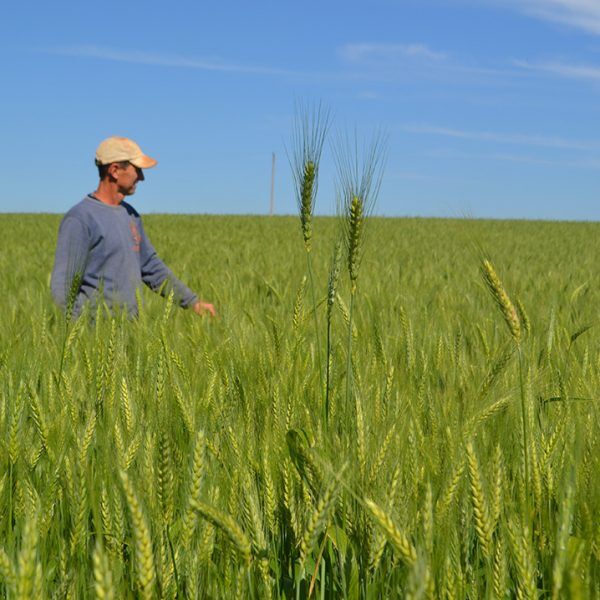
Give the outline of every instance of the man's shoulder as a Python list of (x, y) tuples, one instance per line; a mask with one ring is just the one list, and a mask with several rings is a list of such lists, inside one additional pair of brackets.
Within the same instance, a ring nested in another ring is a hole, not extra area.
[(62, 220), (63, 224), (77, 222), (88, 230), (89, 233), (97, 230), (102, 227), (102, 223), (104, 220), (102, 212), (99, 208), (99, 201), (95, 200), (88, 194), (79, 202), (70, 208), (65, 214)]
[(91, 214), (91, 205), (89, 196), (85, 196), (85, 197), (72, 207), (65, 213), (64, 218), (75, 218), (84, 219)]

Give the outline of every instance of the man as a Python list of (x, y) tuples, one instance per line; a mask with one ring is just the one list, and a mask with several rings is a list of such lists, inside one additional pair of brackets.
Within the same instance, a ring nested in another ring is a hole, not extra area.
[(124, 198), (135, 193), (137, 183), (145, 179), (143, 169), (154, 167), (158, 162), (145, 154), (134, 141), (121, 137), (111, 137), (99, 143), (95, 159), (99, 173), (100, 181), (97, 189), (68, 211), (61, 222), (51, 283), (54, 300), (69, 313), (77, 317), (86, 303), (95, 306), (101, 295), (111, 309), (125, 309), (131, 318), (137, 316), (138, 308), (136, 293), (143, 282), (154, 291), (164, 295), (173, 291), (176, 300), (182, 308), (191, 308), (196, 314), (216, 316), (214, 306), (202, 300), (179, 280), (161, 260), (144, 232), (140, 216)]

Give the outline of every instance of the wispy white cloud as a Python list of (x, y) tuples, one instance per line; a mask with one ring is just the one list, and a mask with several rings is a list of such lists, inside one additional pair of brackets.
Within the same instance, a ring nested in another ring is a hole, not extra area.
[(419, 172), (411, 171), (406, 171), (390, 169), (386, 176), (386, 180), (408, 180), (427, 181), (435, 179), (439, 178), (430, 174), (424, 174)]
[(582, 29), (595, 34), (600, 35), (600, 3), (596, 0), (528, 0), (524, 2), (530, 13), (542, 18)]
[(571, 64), (560, 62), (534, 62), (521, 60), (517, 60), (513, 62), (518, 67), (532, 71), (573, 79), (595, 82), (600, 81), (600, 66), (577, 64)]
[(363, 91), (358, 93), (356, 96), (358, 99), (365, 100), (378, 100), (382, 98), (381, 94), (377, 92), (369, 90), (365, 91)]
[(600, 35), (600, 2), (596, 0), (493, 0), (495, 4), (508, 6), (533, 17), (558, 23), (583, 30), (593, 34)]
[[(288, 77), (309, 81), (338, 82), (361, 81), (367, 83), (390, 83), (412, 79), (421, 79), (456, 85), (506, 85), (523, 76), (523, 71), (528, 63), (515, 61), (512, 69), (496, 69), (483, 66), (460, 64), (450, 59), (445, 53), (434, 50), (424, 44), (383, 44), (357, 43), (337, 47), (337, 53), (346, 63), (347, 69), (341, 68), (321, 72), (317, 71), (305, 72), (263, 65), (257, 65), (228, 61), (218, 57), (193, 57), (164, 53), (155, 53), (132, 49), (127, 50), (93, 45), (83, 45), (43, 48), (34, 50), (44, 54), (169, 68), (190, 69), (237, 74)], [(379, 100), (383, 98), (380, 91), (369, 89), (357, 93), (357, 97), (364, 100)]]
[(175, 55), (150, 53), (134, 50), (122, 50), (87, 45), (83, 46), (78, 46), (43, 49), (43, 53), (85, 58), (90, 58), (127, 63), (165, 67), (171, 67), (248, 74), (271, 75), (289, 75), (294, 73), (284, 69), (263, 66), (231, 63), (218, 58), (191, 58)]
[(459, 150), (446, 148), (433, 150), (427, 153), (428, 157), (455, 160), (482, 160), (517, 163), (515, 164), (522, 164), (562, 167), (568, 167), (597, 170), (600, 169), (600, 159), (555, 159), (539, 156), (508, 153), (480, 153), (464, 152)]
[(356, 80), (389, 83), (423, 80), (452, 85), (475, 85), (479, 86), (512, 84), (513, 80), (523, 77), (523, 72), (513, 68), (496, 68), (474, 63), (468, 64), (457, 59), (442, 51), (434, 49), (423, 43), (347, 43), (337, 48), (337, 56), (342, 60), (343, 76)]
[(441, 52), (433, 50), (426, 45), (422, 44), (395, 44), (373, 43), (349, 43), (338, 48), (338, 54), (348, 62), (361, 63), (373, 61), (382, 62), (380, 61), (394, 62), (400, 59), (419, 59), (429, 61), (440, 61), (445, 59), (446, 55)]
[(430, 151), (426, 155), (432, 158), (439, 158), (453, 160), (485, 160), (501, 162), (509, 162), (518, 164), (550, 166), (572, 166), (592, 168), (597, 168), (597, 164), (593, 164), (593, 161), (585, 160), (578, 161), (568, 160), (559, 160), (526, 154), (517, 154), (502, 152), (462, 152), (453, 148), (444, 148)]
[(586, 141), (532, 134), (516, 133), (503, 133), (497, 132), (464, 130), (428, 125), (415, 125), (410, 124), (402, 126), (402, 130), (410, 133), (425, 134), (471, 140), (484, 141), (505, 144), (532, 146), (554, 149), (585, 150), (600, 150), (600, 141)]
[[(504, 85), (523, 74), (518, 69), (498, 70), (475, 65), (463, 65), (449, 59), (445, 53), (434, 50), (424, 44), (388, 44), (354, 43), (337, 48), (337, 56), (342, 58), (346, 66), (328, 71), (315, 71), (305, 72), (265, 65), (257, 65), (228, 61), (218, 57), (192, 57), (174, 54), (146, 52), (134, 49), (122, 49), (91, 45), (83, 45), (45, 48), (35, 50), (45, 54), (168, 68), (190, 69), (237, 74), (288, 77), (315, 82), (353, 82), (390, 83), (412, 79), (423, 79), (455, 85), (467, 84), (482, 85)], [(358, 95), (363, 99), (381, 99), (380, 91), (368, 90)]]

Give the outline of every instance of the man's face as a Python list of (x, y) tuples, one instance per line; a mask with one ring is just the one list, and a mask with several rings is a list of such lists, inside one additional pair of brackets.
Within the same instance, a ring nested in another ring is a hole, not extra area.
[(142, 169), (135, 167), (132, 163), (127, 163), (126, 166), (118, 164), (113, 165), (117, 168), (112, 169), (112, 174), (118, 187), (118, 191), (124, 196), (129, 196), (134, 194), (136, 190), (136, 185), (138, 181), (142, 181), (145, 179)]

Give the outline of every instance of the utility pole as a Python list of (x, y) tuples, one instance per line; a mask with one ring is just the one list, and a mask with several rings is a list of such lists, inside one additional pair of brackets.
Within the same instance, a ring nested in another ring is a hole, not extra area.
[(273, 216), (274, 212), (274, 194), (275, 172), (275, 165), (276, 157), (275, 153), (272, 153), (272, 165), (271, 182), (270, 205), (270, 216)]

